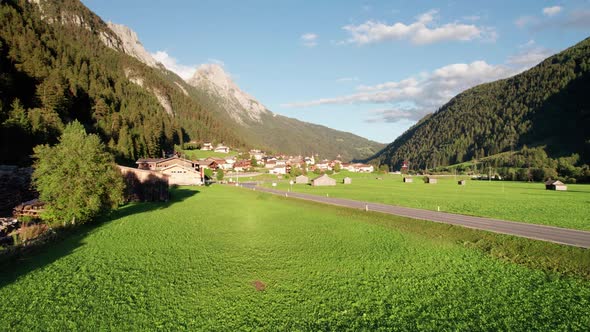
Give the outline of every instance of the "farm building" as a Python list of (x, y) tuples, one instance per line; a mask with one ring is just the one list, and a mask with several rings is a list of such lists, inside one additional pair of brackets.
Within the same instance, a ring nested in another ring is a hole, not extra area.
[(161, 170), (162, 173), (169, 176), (169, 185), (200, 185), (202, 184), (200, 172), (188, 167), (183, 166), (175, 164), (167, 167)]
[(298, 184), (308, 184), (309, 182), (309, 178), (307, 176), (303, 175), (300, 175), (295, 178), (295, 183)]
[(352, 179), (349, 177), (345, 177), (343, 180), (343, 184), (350, 184), (352, 183)]
[(336, 180), (332, 178), (331, 178), (327, 175), (325, 174), (311, 180), (311, 185), (314, 186), (335, 186), (336, 184)]
[(404, 177), (403, 180), (404, 183), (411, 183), (413, 182), (413, 178), (409, 177)]
[(157, 171), (144, 170), (117, 165), (124, 178), (125, 184), (125, 189), (124, 193), (125, 201), (167, 201), (169, 198), (169, 176)]
[(567, 190), (567, 186), (563, 183), (561, 181), (555, 180), (550, 180), (546, 182), (545, 181), (546, 190), (550, 190), (565, 191)]
[(466, 183), (466, 181), (464, 180), (460, 180), (459, 182), (458, 180), (458, 185), (465, 185)]
[(437, 183), (437, 179), (435, 178), (429, 177), (425, 177), (424, 180), (425, 183), (430, 184), (435, 184)]

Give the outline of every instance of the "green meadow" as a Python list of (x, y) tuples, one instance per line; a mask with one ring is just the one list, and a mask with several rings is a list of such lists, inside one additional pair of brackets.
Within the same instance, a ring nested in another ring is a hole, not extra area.
[[(438, 184), (425, 184), (420, 176), (414, 176), (414, 183), (403, 183), (400, 175), (339, 172), (341, 173), (331, 176), (338, 180), (336, 187), (314, 187), (307, 185), (289, 185), (289, 180), (275, 180), (278, 189), (335, 197), (344, 198), (431, 210), (525, 222), (585, 230), (590, 230), (590, 185), (569, 184), (566, 192), (546, 191), (543, 183), (534, 183), (503, 181), (480, 181), (467, 178), (465, 187), (457, 184), (459, 177), (438, 177)], [(341, 179), (347, 176), (352, 178), (352, 185), (343, 185)], [(272, 182), (267, 180), (264, 185), (270, 187)], [(310, 174), (310, 180), (318, 175)]]
[(230, 151), (229, 153), (225, 153), (212, 151), (200, 150), (182, 150), (179, 152), (183, 155), (182, 156), (188, 159), (194, 160), (199, 159), (204, 159), (209, 157), (220, 158), (226, 158), (232, 156), (236, 156), (238, 153), (234, 151)]
[(586, 250), (427, 222), (294, 200), (229, 186), (176, 189), (170, 203), (142, 203), (122, 207), (100, 223), (81, 227), (58, 242), (51, 243), (12, 263), (0, 265), (0, 324), (3, 330), (39, 331), (54, 330), (190, 330), (240, 331), (317, 330), (586, 330), (590, 324), (590, 253)]

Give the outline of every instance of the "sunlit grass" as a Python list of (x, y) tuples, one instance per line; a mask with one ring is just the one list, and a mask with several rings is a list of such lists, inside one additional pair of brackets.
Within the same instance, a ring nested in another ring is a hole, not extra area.
[[(465, 186), (459, 186), (455, 177), (439, 177), (437, 184), (425, 184), (420, 176), (414, 176), (414, 183), (403, 183), (401, 175), (377, 174), (363, 174), (342, 172), (332, 177), (340, 180), (347, 175), (352, 178), (352, 185), (344, 185), (339, 181), (336, 187), (314, 187), (303, 185), (289, 185), (288, 180), (278, 181), (278, 189), (289, 190), (325, 196), (345, 198), (432, 210), (487, 217), (509, 220), (558, 226), (577, 229), (590, 230), (590, 185), (576, 185), (568, 184), (568, 192), (546, 191), (543, 183), (534, 183), (503, 181), (475, 181), (468, 179)], [(270, 181), (267, 181), (266, 186), (270, 186)], [(310, 174), (310, 179), (316, 175)]]
[(563, 277), (506, 261), (503, 251), (518, 246), (522, 257), (529, 261), (528, 253), (540, 245), (548, 258), (553, 251), (572, 255), (574, 265), (589, 258), (587, 251), (438, 224), (290, 200), (234, 187), (213, 186), (197, 190), (184, 188), (174, 192), (173, 201), (167, 204), (148, 203), (123, 207), (107, 223), (95, 228), (90, 228), (51, 246), (44, 252), (3, 269), (0, 277), (2, 309), (0, 323), (4, 330), (250, 330), (393, 330), (554, 330), (583, 329), (590, 325), (590, 284), (583, 278)]

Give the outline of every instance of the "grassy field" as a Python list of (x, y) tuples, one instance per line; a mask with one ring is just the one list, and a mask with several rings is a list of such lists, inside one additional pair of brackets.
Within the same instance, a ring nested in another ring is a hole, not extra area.
[[(590, 185), (568, 185), (568, 192), (546, 191), (543, 183), (533, 183), (502, 181), (473, 181), (468, 178), (465, 186), (458, 186), (455, 177), (440, 177), (437, 184), (424, 184), (421, 177), (416, 176), (413, 183), (403, 183), (400, 175), (364, 174), (342, 172), (331, 177), (339, 180), (336, 187), (312, 187), (308, 185), (292, 185), (292, 191), (359, 200), (432, 210), (437, 210), (454, 213), (557, 226), (576, 229), (590, 230)], [(289, 190), (288, 180), (278, 181), (277, 189)], [(341, 179), (346, 176), (352, 177), (352, 185), (343, 185)], [(264, 184), (270, 187), (270, 181)], [(310, 174), (310, 179), (316, 176)]]
[(184, 155), (187, 158), (193, 160), (198, 159), (202, 159), (210, 157), (221, 158), (226, 158), (232, 156), (236, 156), (238, 153), (234, 151), (230, 151), (229, 153), (224, 153), (212, 151), (194, 150), (183, 150), (179, 152)]
[(170, 203), (144, 203), (121, 208), (105, 223), (84, 228), (60, 242), (51, 244), (38, 253), (0, 269), (0, 324), (3, 330), (257, 330), (562, 330), (585, 330), (590, 324), (590, 277), (567, 277), (507, 261), (520, 259), (529, 264), (538, 264), (545, 269), (570, 269), (581, 276), (590, 271), (590, 253), (585, 250), (408, 219), (285, 199), (234, 187), (213, 186), (208, 188), (183, 188), (176, 190)]

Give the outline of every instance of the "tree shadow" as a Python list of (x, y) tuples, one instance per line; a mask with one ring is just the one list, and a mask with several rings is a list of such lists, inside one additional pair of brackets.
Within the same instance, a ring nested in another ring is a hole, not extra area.
[(121, 218), (155, 210), (168, 208), (170, 206), (183, 201), (199, 193), (197, 189), (183, 188), (176, 188), (171, 190), (170, 199), (166, 202), (157, 202), (131, 203), (121, 207), (108, 215), (104, 215), (89, 223), (75, 227), (61, 229), (43, 241), (13, 251), (9, 250), (0, 253), (0, 290), (29, 273), (51, 264), (59, 259), (67, 256), (74, 251), (84, 245), (84, 239), (89, 235), (100, 228)]

